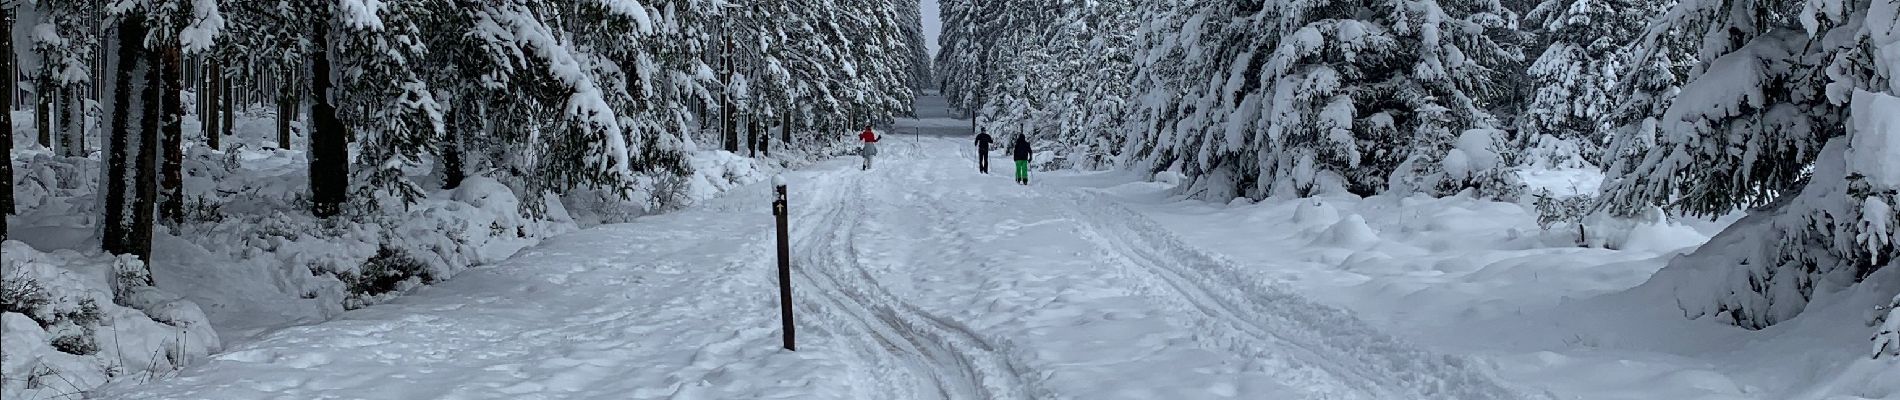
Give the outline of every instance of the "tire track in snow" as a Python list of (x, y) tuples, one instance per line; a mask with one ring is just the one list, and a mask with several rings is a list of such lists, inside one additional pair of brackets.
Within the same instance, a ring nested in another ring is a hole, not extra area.
[(862, 179), (862, 174), (842, 184), (812, 185), (823, 197), (807, 200), (823, 206), (800, 216), (800, 233), (794, 234), (795, 273), (805, 288), (796, 302), (804, 309), (818, 311), (839, 330), (832, 333), (859, 342), (857, 350), (875, 362), (873, 373), (881, 373), (891, 367), (899, 367), (925, 388), (882, 380), (887, 396), (879, 399), (912, 398), (968, 399), (1031, 399), (1018, 370), (986, 340), (956, 322), (930, 314), (888, 292), (861, 264), (855, 235), (864, 221)]
[(1198, 325), (1212, 329), (1204, 345), (1223, 348), (1259, 358), (1285, 370), (1279, 372), (1300, 383), (1330, 380), (1347, 385), (1317, 385), (1310, 388), (1335, 387), (1353, 390), (1315, 392), (1320, 398), (1369, 399), (1519, 399), (1527, 396), (1501, 384), (1467, 359), (1428, 352), (1379, 331), (1343, 310), (1321, 305), (1246, 275), (1238, 264), (1189, 246), (1144, 216), (1090, 194), (1067, 193), (1074, 198), (1072, 212), (1090, 228), (1081, 234), (1132, 270), (1130, 274), (1152, 277), (1150, 289), (1173, 299), (1177, 307)]

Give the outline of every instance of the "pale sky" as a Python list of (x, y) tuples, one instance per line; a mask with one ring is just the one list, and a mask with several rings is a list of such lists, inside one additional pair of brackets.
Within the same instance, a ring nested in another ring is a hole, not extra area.
[(922, 27), (925, 36), (926, 46), (931, 57), (934, 58), (938, 50), (938, 42), (942, 27), (939, 5), (937, 0), (920, 0), (920, 8), (922, 16)]

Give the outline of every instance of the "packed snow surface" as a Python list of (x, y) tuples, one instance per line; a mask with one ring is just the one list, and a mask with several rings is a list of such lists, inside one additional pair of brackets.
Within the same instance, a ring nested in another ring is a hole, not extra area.
[(1436, 353), (1390, 335), (1340, 309), (1310, 301), (1273, 280), (1242, 273), (1248, 267), (1193, 247), (1154, 222), (1089, 190), (1060, 186), (1016, 186), (1003, 176), (975, 174), (973, 153), (963, 139), (930, 139), (880, 155), (893, 161), (862, 172), (849, 159), (789, 174), (799, 352), (781, 351), (769, 186), (761, 181), (680, 212), (598, 227), (551, 239), (495, 265), (474, 268), (447, 282), (320, 324), (274, 331), (158, 383), (109, 387), (105, 398), (573, 398), (1146, 399), (1161, 398), (1510, 399), (1536, 397), (1496, 379), (1486, 365), (1467, 357)]

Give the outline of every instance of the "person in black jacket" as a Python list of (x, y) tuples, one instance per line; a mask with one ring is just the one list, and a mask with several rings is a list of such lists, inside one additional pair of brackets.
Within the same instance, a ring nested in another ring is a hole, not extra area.
[(981, 132), (975, 138), (975, 143), (978, 153), (978, 167), (980, 172), (984, 174), (989, 174), (989, 150), (994, 141), (992, 137), (985, 132)]
[(1011, 148), (1016, 166), (1016, 180), (1018, 184), (1029, 185), (1028, 174), (1028, 166), (1032, 153), (1029, 142), (1025, 135), (1019, 134), (1011, 145)]

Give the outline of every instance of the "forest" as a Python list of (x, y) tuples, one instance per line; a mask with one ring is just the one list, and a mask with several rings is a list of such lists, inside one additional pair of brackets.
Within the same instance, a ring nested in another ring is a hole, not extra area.
[[(220, 347), (211, 325), (249, 329), (319, 320), (394, 297), (578, 226), (620, 221), (681, 208), (755, 176), (760, 165), (798, 166), (830, 154), (859, 127), (910, 113), (911, 99), (930, 74), (915, 0), (798, 0), (763, 2), (482, 0), (4, 0), (6, 70), (15, 71), (0, 97), (0, 150), (12, 160), (0, 166), (10, 185), (0, 195), (5, 266), (0, 312), (32, 319), (63, 358), (74, 390), (141, 371), (166, 371)], [(251, 311), (204, 314), (195, 303)], [(103, 347), (122, 360), (89, 362)], [(42, 371), (8, 371), (8, 380)], [(236, 275), (207, 280), (201, 271)]]
[[(778, 174), (824, 174), (826, 213), (838, 232), (797, 230), (801, 248), (863, 270), (854, 229), (877, 230), (866, 243), (906, 234), (962, 252), (904, 265), (998, 268), (997, 247), (963, 249), (991, 232), (956, 226), (1033, 205), (1089, 226), (1047, 242), (1087, 247), (1072, 255), (1163, 270), (1117, 294), (1176, 291), (1223, 332), (1226, 345), (1255, 340), (1247, 361), (1288, 353), (1262, 337), (1293, 325), (1258, 322), (1283, 317), (1321, 326), (1303, 334), (1347, 333), (1391, 354), (1332, 348), (1377, 367), (1392, 354), (1440, 363), (1329, 307), (1251, 280), (1259, 271), (1204, 253), (1120, 204), (1037, 186), (998, 195), (976, 178), (866, 168), (851, 176), (816, 167), (859, 152), (858, 131), (895, 132), (919, 120), (918, 97), (945, 98), (956, 127), (1033, 142), (1036, 174), (1108, 174), (1166, 187), (1167, 199), (1331, 215), (1324, 234), (1347, 247), (1414, 224), (1338, 215), (1342, 203), (1399, 216), (1376, 205), (1529, 210), (1540, 233), (1503, 232), (1491, 251), (1556, 237), (1562, 250), (1657, 251), (1655, 227), (1721, 224), (1700, 242), (1660, 252), (1657, 268), (1614, 293), (1661, 294), (1647, 306), (1737, 332), (1852, 331), (1856, 360), (1900, 358), (1900, 139), (1900, 1), (1875, 0), (937, 0), (820, 0), (0, 0), (7, 79), (0, 96), (0, 173), (9, 183), (0, 200), (0, 321), (13, 357), (0, 361), (5, 395), (82, 393), (116, 382), (157, 382), (228, 348), (396, 300), (475, 268), (515, 259), (555, 238), (653, 235), (750, 246), (757, 237), (728, 232), (682, 234), (633, 222), (696, 209), (731, 218), (697, 220), (711, 227), (743, 226), (754, 215), (729, 198)], [(831, 323), (917, 349), (926, 359), (861, 350), (935, 375), (952, 353), (977, 352), (986, 372), (1013, 371), (1011, 350), (937, 315), (855, 271), (810, 294), (823, 305), (882, 317)], [(921, 138), (889, 149), (892, 170), (965, 162)], [(895, 188), (945, 185), (925, 178), (965, 184), (952, 194), (993, 193), (989, 198), (952, 202)], [(1459, 359), (1432, 366), (1447, 381), (1477, 374)], [(1193, 229), (1209, 232), (1268, 222), (1225, 220)], [(925, 14), (942, 20), (934, 48), (927, 41)], [(1855, 316), (1810, 315), (1849, 302)], [(1430, 380), (1380, 383), (1427, 392)], [(991, 224), (1010, 231), (1031, 226), (1012, 219)]]

